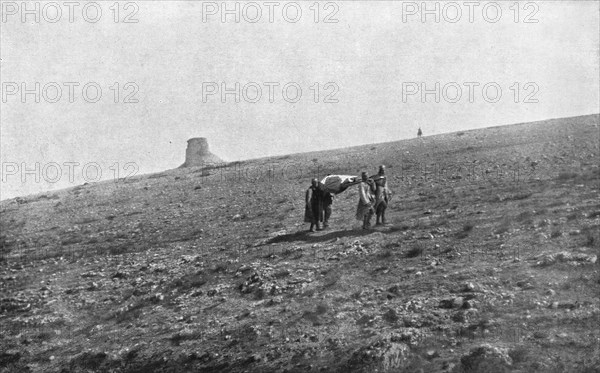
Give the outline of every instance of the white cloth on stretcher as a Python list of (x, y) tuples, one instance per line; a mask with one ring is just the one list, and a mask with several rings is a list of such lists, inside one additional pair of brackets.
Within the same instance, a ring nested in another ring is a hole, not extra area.
[(328, 175), (320, 181), (321, 184), (324, 191), (335, 194), (340, 193), (348, 187), (348, 186), (357, 184), (360, 180), (360, 178), (356, 176), (342, 175)]

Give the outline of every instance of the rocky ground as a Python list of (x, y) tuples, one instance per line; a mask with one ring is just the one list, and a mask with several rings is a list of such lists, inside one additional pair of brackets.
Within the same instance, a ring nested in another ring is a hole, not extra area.
[[(80, 186), (68, 190), (1, 201), (1, 229), (0, 370), (7, 372), (319, 372), (600, 372), (600, 288), (599, 115), (476, 130), (345, 149), (254, 160), (207, 169), (192, 168)], [(311, 177), (328, 173), (357, 174), (363, 169), (375, 174), (378, 164), (386, 164), (394, 197), (388, 212), (390, 224), (364, 232), (353, 218), (357, 199), (355, 187), (337, 197), (330, 229), (308, 234), (302, 221), (304, 192)]]

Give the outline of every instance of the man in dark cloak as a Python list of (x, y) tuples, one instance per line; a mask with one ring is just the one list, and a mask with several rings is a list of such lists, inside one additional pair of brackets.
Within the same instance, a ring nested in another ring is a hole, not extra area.
[(320, 223), (323, 222), (324, 213), (323, 204), (323, 190), (319, 187), (318, 179), (311, 179), (311, 186), (306, 190), (305, 199), (305, 210), (304, 221), (311, 224), (309, 230), (314, 233), (314, 226), (318, 230), (322, 230)]

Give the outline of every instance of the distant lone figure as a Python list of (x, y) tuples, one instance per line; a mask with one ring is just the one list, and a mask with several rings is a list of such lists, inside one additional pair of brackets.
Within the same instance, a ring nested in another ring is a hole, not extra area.
[(319, 186), (317, 179), (311, 179), (311, 186), (306, 190), (305, 201), (305, 210), (304, 221), (310, 224), (309, 232), (314, 232), (315, 224), (317, 230), (321, 230), (320, 222), (324, 221), (323, 220), (323, 202), (322, 191)]
[(374, 200), (373, 189), (366, 172), (362, 172), (361, 177), (362, 179), (359, 185), (359, 197), (356, 214), (356, 219), (363, 222), (362, 229), (369, 229), (371, 225), (370, 221), (374, 212), (373, 205)]
[(418, 129), (417, 135), (419, 138), (422, 137), (422, 131), (420, 127)]

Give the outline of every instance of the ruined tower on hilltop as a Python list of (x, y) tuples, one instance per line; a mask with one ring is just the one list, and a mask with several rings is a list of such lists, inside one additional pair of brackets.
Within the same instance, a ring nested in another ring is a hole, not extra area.
[(219, 157), (213, 154), (209, 151), (209, 147), (207, 139), (202, 137), (189, 139), (186, 151), (186, 158), (184, 163), (179, 167), (196, 167), (219, 164), (224, 162)]

